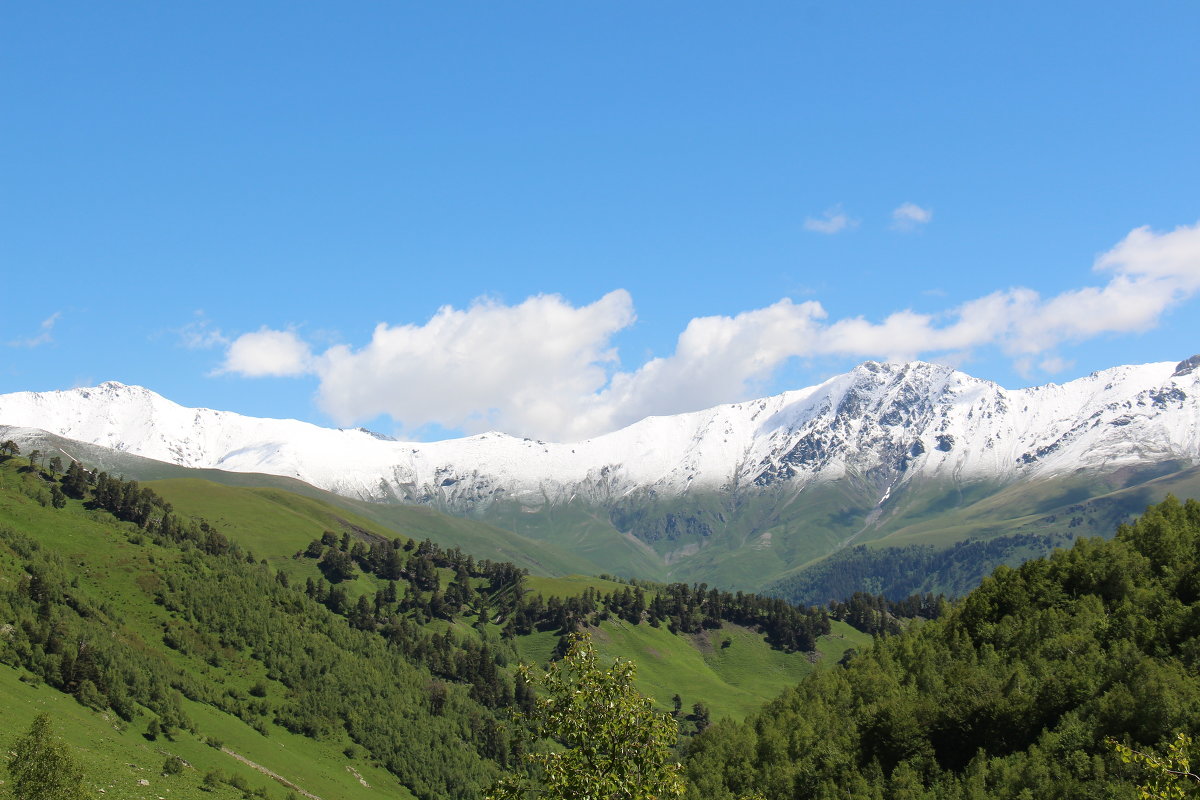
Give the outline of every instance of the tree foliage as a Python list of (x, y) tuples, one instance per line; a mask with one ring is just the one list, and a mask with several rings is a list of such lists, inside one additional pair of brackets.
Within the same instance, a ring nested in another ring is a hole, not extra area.
[(878, 637), (873, 646), (834, 669), (817, 671), (741, 724), (720, 720), (693, 741), (686, 759), (690, 798), (727, 800), (747, 791), (759, 791), (769, 798), (798, 797), (829, 798), (922, 797), (935, 800), (981, 797), (1011, 798), (1132, 797), (1144, 775), (1103, 743), (1109, 737), (1138, 752), (1163, 751), (1180, 731), (1192, 737), (1200, 732), (1200, 502), (1166, 499), (1108, 541), (1091, 538), (1015, 569), (1002, 567), (938, 619), (916, 624), (899, 635)]
[(16, 800), (82, 800), (85, 796), (82, 784), (83, 774), (66, 745), (54, 736), (50, 715), (43, 712), (35, 718), (29, 730), (14, 741), (9, 751), (8, 768), (11, 779), (9, 790)]
[(1191, 763), (1192, 737), (1180, 732), (1166, 750), (1165, 755), (1160, 756), (1152, 752), (1143, 752), (1110, 738), (1108, 742), (1118, 754), (1124, 763), (1140, 765), (1149, 775), (1149, 781), (1138, 787), (1139, 796), (1144, 800), (1179, 800), (1200, 795), (1200, 776), (1192, 771)]
[(607, 670), (600, 662), (595, 648), (588, 635), (573, 635), (566, 657), (533, 678), (528, 667), (522, 671), (543, 691), (537, 699), (533, 720), (536, 734), (553, 739), (561, 747), (528, 755), (535, 768), (533, 778), (509, 776), (493, 787), (488, 796), (491, 800), (516, 800), (535, 790), (537, 796), (554, 800), (659, 800), (682, 795), (681, 766), (674, 761), (672, 748), (677, 738), (676, 722), (668, 715), (654, 711), (652, 702), (634, 688), (636, 668), (632, 662), (616, 660)]

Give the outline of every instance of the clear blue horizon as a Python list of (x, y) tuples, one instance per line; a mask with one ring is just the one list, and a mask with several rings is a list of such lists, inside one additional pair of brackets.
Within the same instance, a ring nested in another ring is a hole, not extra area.
[(1200, 163), (1195, 132), (1200, 129), (1200, 8), (1193, 4), (858, 4), (485, 4), (66, 4), (12, 6), (0, 31), (5, 140), (0, 221), (6, 313), (0, 319), (0, 392), (61, 389), (113, 380), (146, 386), (180, 403), (428, 438), (493, 428), (554, 439), (591, 435), (651, 414), (668, 414), (813, 384), (871, 357), (939, 360), (1011, 388), (1068, 379), (1118, 364), (1180, 360), (1200, 351)]

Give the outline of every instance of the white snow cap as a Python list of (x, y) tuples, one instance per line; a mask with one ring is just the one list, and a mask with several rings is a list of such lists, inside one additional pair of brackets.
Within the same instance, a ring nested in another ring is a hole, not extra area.
[(923, 363), (866, 363), (816, 386), (757, 400), (674, 416), (650, 417), (618, 431), (583, 441), (556, 443), (518, 438), (495, 432), (440, 442), (400, 442), (360, 429), (328, 429), (300, 421), (253, 418), (227, 412), (182, 407), (145, 388), (114, 383), (66, 391), (0, 395), (0, 424), (41, 429), (61, 436), (184, 466), (290, 476), (334, 492), (365, 499), (433, 503), (450, 510), (469, 510), (505, 497), (533, 505), (578, 498), (603, 504), (640, 489), (672, 496), (703, 488), (743, 489), (786, 483), (796, 488), (853, 474), (871, 476), (888, 490), (919, 475), (1008, 480), (1177, 459), (1200, 464), (1200, 356), (1185, 361), (1116, 367), (1066, 383), (1011, 391), (944, 366)]

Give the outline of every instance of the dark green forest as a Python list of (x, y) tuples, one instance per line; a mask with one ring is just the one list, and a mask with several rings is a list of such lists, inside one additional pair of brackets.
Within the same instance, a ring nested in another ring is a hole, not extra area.
[(879, 637), (871, 649), (847, 659), (844, 668), (817, 672), (742, 723), (719, 722), (693, 741), (686, 761), (690, 797), (723, 799), (757, 791), (770, 798), (1032, 798), (1131, 797), (1140, 774), (1116, 758), (1107, 737), (1141, 748), (1165, 749), (1177, 732), (1195, 733), (1200, 726), (1200, 503), (1169, 498), (1107, 541), (1092, 538), (1015, 568), (1002, 567), (938, 619), (911, 626), (900, 635)]
[(914, 594), (931, 593), (960, 597), (972, 590), (999, 565), (1016, 566), (1031, 558), (1047, 555), (1057, 547), (1069, 546), (1075, 537), (1065, 534), (1040, 534), (1022, 533), (983, 539), (970, 539), (957, 542), (951, 547), (939, 549), (929, 545), (872, 548), (860, 545), (840, 551), (799, 572), (774, 582), (767, 587), (767, 593), (785, 598), (789, 603), (822, 605), (841, 600), (858, 591), (881, 595), (891, 600), (900, 600)]

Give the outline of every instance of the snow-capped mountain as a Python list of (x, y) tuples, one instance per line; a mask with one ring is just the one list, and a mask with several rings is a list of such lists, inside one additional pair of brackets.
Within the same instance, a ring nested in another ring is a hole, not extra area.
[(1176, 460), (1200, 464), (1200, 356), (1184, 362), (1115, 367), (1065, 384), (1011, 391), (946, 367), (920, 362), (897, 364), (866, 363), (819, 385), (758, 400), (672, 416), (648, 418), (616, 432), (577, 443), (551, 443), (492, 433), (432, 443), (395, 441), (364, 430), (328, 429), (298, 421), (253, 418), (227, 412), (182, 407), (147, 389), (110, 382), (97, 387), (45, 393), (23, 392), (0, 396), (0, 424), (43, 429), (57, 435), (184, 466), (285, 475), (345, 495), (373, 500), (424, 503), (459, 512), (478, 512), (502, 498), (533, 507), (576, 499), (604, 506), (636, 492), (671, 498), (703, 490), (750, 493), (769, 487), (797, 491), (814, 484), (848, 478), (877, 491), (881, 500), (918, 476), (966, 481), (985, 479), (1010, 482), (1089, 469), (1109, 471), (1125, 466)]

